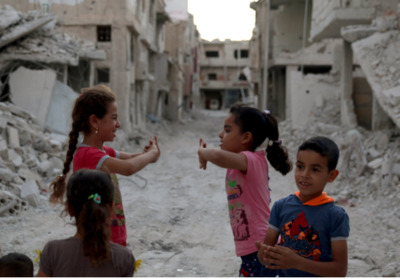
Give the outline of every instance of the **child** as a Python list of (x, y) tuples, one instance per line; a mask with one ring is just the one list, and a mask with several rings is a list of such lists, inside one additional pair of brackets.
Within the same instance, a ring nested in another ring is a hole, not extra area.
[(254, 241), (263, 239), (268, 228), (268, 222), (270, 211), (270, 194), (268, 172), (268, 164), (263, 150), (255, 151), (268, 137), (268, 144), (266, 150), (268, 160), (274, 168), (284, 175), (290, 171), (292, 166), (286, 150), (279, 139), (279, 134), (277, 121), (268, 111), (262, 112), (255, 108), (240, 104), (232, 107), (224, 122), (224, 127), (219, 136), (221, 141), (220, 150), (207, 148), (205, 142), (201, 138), (198, 151), (198, 155), (201, 169), (205, 169), (208, 161), (220, 167), (227, 169), (225, 188), (226, 188), (230, 220), (236, 248), (236, 255), (241, 257), (242, 261), (238, 276), (275, 276), (277, 271), (265, 269), (259, 262), (257, 258), (257, 249)]
[[(65, 181), (70, 168), (71, 161), (73, 160), (73, 170), (74, 172), (82, 168), (95, 169), (105, 168), (112, 173), (116, 173), (124, 175), (131, 175), (139, 171), (150, 163), (157, 161), (160, 155), (160, 151), (158, 146), (156, 137), (152, 139), (141, 154), (133, 154), (117, 151), (103, 144), (107, 141), (113, 141), (116, 131), (120, 126), (118, 119), (118, 110), (115, 96), (111, 89), (103, 85), (99, 85), (91, 88), (84, 89), (81, 95), (76, 99), (72, 113), (72, 129), (69, 134), (69, 143), (63, 170), (62, 175), (57, 177), (51, 185), (54, 191), (49, 199), (53, 202), (62, 201), (65, 190)], [(126, 241), (127, 237), (124, 214), (121, 195), (116, 175), (112, 175), (115, 188), (113, 220), (111, 227), (111, 241), (126, 246)], [(78, 145), (78, 138), (81, 131), (84, 137), (82, 143)]]
[(110, 232), (111, 214), (113, 210), (114, 192), (114, 185), (110, 175), (102, 171), (96, 170), (81, 169), (71, 175), (68, 181), (67, 192), (66, 210), (70, 216), (75, 218), (75, 222), (77, 227), (77, 233), (72, 237), (61, 240), (54, 240), (47, 243), (41, 253), (38, 277), (44, 277), (48, 276), (57, 277), (114, 277), (133, 276), (134, 271), (135, 259), (130, 250), (122, 246), (109, 241)]
[[(295, 180), (299, 191), (274, 203), (270, 218), (270, 225), (263, 244), (257, 243), (259, 250), (258, 256), (261, 262), (271, 269), (278, 269), (278, 276), (299, 277), (321, 276), (330, 277), (346, 276), (348, 263), (347, 248), (347, 239), (349, 235), (349, 217), (343, 209), (334, 204), (334, 200), (323, 191), (327, 183), (334, 181), (338, 174), (337, 165), (339, 154), (339, 149), (333, 141), (325, 137), (313, 137), (302, 144), (298, 149), (295, 173)], [(280, 246), (276, 245), (279, 236), (281, 237)]]
[(0, 258), (0, 277), (33, 277), (34, 269), (33, 263), (31, 259), (26, 256), (26, 255), (18, 253), (10, 253)]

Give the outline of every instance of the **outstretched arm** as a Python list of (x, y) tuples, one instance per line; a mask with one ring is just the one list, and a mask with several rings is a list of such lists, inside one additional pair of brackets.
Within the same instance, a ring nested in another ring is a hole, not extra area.
[(149, 164), (157, 161), (160, 155), (160, 150), (158, 146), (157, 137), (154, 137), (145, 148), (144, 152), (140, 154), (134, 154), (124, 153), (120, 154), (120, 159), (109, 157), (104, 161), (103, 166), (107, 168), (111, 172), (129, 176), (139, 171)]
[(206, 148), (207, 146), (204, 140), (200, 138), (198, 153), (199, 161), (201, 169), (206, 169), (207, 163), (208, 161), (222, 168), (237, 169), (247, 173), (247, 158), (244, 154), (240, 153), (236, 153), (223, 150)]

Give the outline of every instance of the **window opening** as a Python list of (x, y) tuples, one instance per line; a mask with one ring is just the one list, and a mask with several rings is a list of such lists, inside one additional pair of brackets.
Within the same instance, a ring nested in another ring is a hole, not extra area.
[(208, 76), (208, 80), (217, 80), (217, 74), (215, 73), (209, 73)]
[(97, 26), (97, 38), (99, 42), (110, 42), (111, 40), (111, 26), (107, 25), (109, 26)]
[(207, 51), (205, 52), (206, 56), (206, 57), (210, 57), (214, 58), (215, 57), (219, 57), (219, 55), (218, 51)]
[(109, 83), (110, 81), (110, 70), (107, 68), (98, 68), (97, 71), (97, 83)]

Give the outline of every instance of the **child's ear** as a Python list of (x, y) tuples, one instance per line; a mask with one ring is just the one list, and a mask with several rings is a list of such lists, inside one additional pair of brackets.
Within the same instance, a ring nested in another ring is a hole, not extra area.
[(248, 131), (246, 133), (245, 131), (242, 135), (242, 143), (247, 145), (251, 145), (253, 138), (252, 133)]
[(335, 170), (330, 171), (329, 175), (328, 182), (333, 182), (336, 178), (338, 176), (339, 172), (337, 169), (333, 169)]
[(93, 114), (89, 116), (89, 121), (90, 127), (92, 127), (94, 129), (98, 129), (97, 125), (98, 125), (97, 123), (98, 119), (96, 115), (94, 114)]

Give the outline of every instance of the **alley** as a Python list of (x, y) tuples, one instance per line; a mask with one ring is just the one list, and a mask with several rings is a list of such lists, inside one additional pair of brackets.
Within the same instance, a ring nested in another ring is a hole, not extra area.
[[(227, 111), (200, 111), (186, 118), (184, 122), (153, 124), (149, 125), (148, 135), (154, 134), (158, 136), (162, 154), (158, 162), (149, 166), (136, 175), (129, 177), (119, 177), (127, 219), (128, 235), (128, 246), (142, 263), (136, 275), (144, 277), (174, 277), (236, 276), (240, 261), (235, 255), (231, 230), (229, 224), (224, 185), (225, 171), (209, 163), (207, 170), (199, 170), (197, 158), (197, 147), (200, 136), (204, 138), (210, 147), (217, 147), (219, 142), (218, 135)], [(361, 196), (346, 200), (340, 198), (346, 181), (342, 179), (327, 187), (328, 194), (333, 195), (348, 212), (351, 222), (351, 234), (348, 241), (349, 251), (349, 263), (348, 276), (371, 276), (396, 275), (399, 252), (394, 243), (398, 243), (400, 239), (396, 232), (398, 225), (398, 214), (393, 203), (397, 197), (371, 197)], [(17, 216), (1, 217), (2, 253), (17, 251), (24, 253), (33, 259), (37, 256), (36, 249), (41, 249), (48, 240), (71, 236), (75, 231), (70, 218), (59, 216), (63, 208), (50, 206), (47, 201), (48, 196), (41, 195), (42, 201), (38, 207), (23, 211)], [(293, 181), (293, 171), (283, 178), (277, 171), (270, 170), (273, 202), (291, 193), (296, 189)], [(293, 139), (286, 136), (285, 125), (281, 126), (284, 143), (291, 147)], [(136, 146), (132, 149), (140, 149), (144, 142)], [(292, 159), (295, 153), (291, 150)]]

